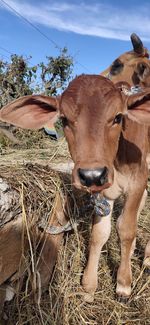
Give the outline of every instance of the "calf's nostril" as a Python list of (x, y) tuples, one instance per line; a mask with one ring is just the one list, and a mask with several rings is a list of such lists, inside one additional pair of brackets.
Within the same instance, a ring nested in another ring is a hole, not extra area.
[(92, 185), (91, 172), (91, 171), (87, 169), (83, 169), (79, 168), (78, 170), (78, 174), (80, 179), (81, 184), (88, 187)]
[(107, 181), (108, 183), (108, 171), (107, 167), (103, 167), (105, 168), (101, 168), (101, 172), (99, 182), (100, 180), (101, 185), (104, 185)]

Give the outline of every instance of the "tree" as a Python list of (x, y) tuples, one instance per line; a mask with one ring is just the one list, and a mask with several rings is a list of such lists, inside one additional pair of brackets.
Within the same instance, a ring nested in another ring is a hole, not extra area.
[(15, 54), (16, 55), (11, 55), (11, 59), (10, 63), (2, 61), (1, 59), (0, 64), (0, 105), (1, 107), (5, 105), (9, 102), (21, 96), (29, 95), (33, 93), (33, 88), (32, 90), (31, 84), (33, 80), (31, 79), (35, 79), (36, 75), (37, 68), (36, 66), (30, 67), (28, 65), (28, 60), (23, 59), (23, 56), (19, 56)]
[(21, 96), (29, 95), (35, 93), (43, 93), (47, 95), (56, 95), (62, 90), (64, 90), (68, 83), (71, 78), (73, 66), (73, 61), (72, 57), (68, 53), (67, 48), (63, 48), (57, 57), (48, 56), (47, 58), (48, 62), (46, 64), (42, 62), (34, 66), (29, 66), (29, 64), (31, 57), (29, 59), (25, 59), (22, 55), (20, 56), (15, 54), (11, 56), (11, 59), (9, 63), (2, 60), (0, 60), (0, 107), (4, 106), (9, 102)]
[(44, 91), (46, 95), (57, 95), (57, 93), (65, 89), (68, 83), (71, 78), (73, 66), (73, 61), (72, 57), (68, 55), (68, 52), (66, 47), (64, 47), (60, 52), (59, 56), (55, 57), (49, 56), (47, 58), (48, 61), (46, 65), (43, 62), (38, 65), (41, 69), (41, 78), (43, 83)]

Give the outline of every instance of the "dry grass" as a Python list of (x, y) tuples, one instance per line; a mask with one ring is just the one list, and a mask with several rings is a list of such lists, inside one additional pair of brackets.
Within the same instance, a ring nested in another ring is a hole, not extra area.
[(38, 162), (42, 164), (47, 164), (56, 162), (67, 161), (70, 156), (68, 152), (67, 145), (63, 137), (58, 141), (51, 141), (49, 136), (45, 135), (44, 130), (36, 131), (16, 129), (16, 133), (13, 133), (17, 138), (20, 142), (20, 144), (14, 144), (5, 136), (0, 136), (0, 160), (1, 164), (9, 165), (19, 163)]
[[(21, 152), (16, 148), (14, 154), (10, 153), (10, 158), (8, 161), (8, 154), (1, 156), (2, 163), (1, 172), (2, 176), (8, 179), (11, 184), (20, 192), (24, 184), (23, 188), (24, 204), (27, 216), (37, 220), (42, 216), (47, 216), (53, 207), (54, 197), (57, 191), (65, 191), (69, 192), (73, 203), (70, 208), (70, 217), (78, 220), (79, 224), (78, 228), (64, 236), (64, 242), (61, 247), (51, 282), (47, 291), (41, 297), (38, 304), (34, 302), (30, 289), (27, 285), (28, 271), (26, 274), (26, 280), (25, 285), (21, 291), (18, 287), (17, 293), (13, 301), (6, 304), (5, 308), (8, 318), (7, 325), (21, 325), (25, 324), (32, 325), (107, 325), (139, 324), (143, 325), (150, 324), (150, 277), (142, 267), (145, 246), (150, 236), (150, 217), (149, 212), (150, 198), (148, 198), (146, 206), (140, 217), (138, 231), (136, 251), (132, 260), (133, 278), (133, 288), (131, 297), (127, 304), (122, 304), (117, 301), (115, 295), (116, 273), (120, 258), (119, 242), (115, 226), (120, 207), (120, 203), (116, 204), (112, 220), (112, 229), (111, 236), (106, 246), (104, 247), (99, 266), (99, 283), (94, 302), (89, 304), (84, 302), (81, 284), (81, 278), (86, 262), (90, 232), (91, 218), (92, 211), (85, 209), (88, 198), (80, 193), (75, 197), (71, 189), (68, 177), (60, 175), (41, 163), (42, 159), (38, 152), (36, 158), (33, 159), (34, 164), (23, 165), (21, 156), (25, 151)], [(61, 161), (65, 161), (68, 154), (66, 147), (59, 143), (50, 142), (49, 147), (52, 151), (48, 155), (52, 163), (56, 160)], [(9, 168), (8, 167), (14, 157), (17, 163)], [(31, 161), (36, 149), (29, 151), (31, 155)], [(34, 258), (36, 258), (36, 254), (34, 245), (32, 246)], [(25, 158), (29, 158), (27, 149)], [(47, 163), (47, 158), (43, 160)], [(39, 162), (35, 165), (35, 161)]]

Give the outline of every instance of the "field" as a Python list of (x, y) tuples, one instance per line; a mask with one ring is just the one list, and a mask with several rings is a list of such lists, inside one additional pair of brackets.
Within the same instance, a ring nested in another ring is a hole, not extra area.
[[(84, 300), (84, 293), (81, 286), (81, 281), (83, 270), (86, 264), (90, 234), (92, 216), (92, 212), (90, 208), (86, 208), (88, 203), (88, 196), (82, 193), (76, 193), (72, 190), (70, 182), (70, 176), (60, 172), (51, 171), (51, 167), (64, 163), (70, 159), (65, 140), (52, 141), (41, 131), (38, 132), (16, 131), (15, 135), (20, 141), (20, 145), (14, 145), (2, 135), (0, 139), (1, 147), (1, 168), (0, 177), (7, 179), (14, 188), (20, 193), (20, 189), (24, 188), (23, 193), (25, 205), (25, 209), (31, 207), (32, 220), (38, 220), (41, 214), (47, 214), (53, 207), (54, 197), (57, 192), (65, 189), (70, 197), (69, 217), (76, 222), (73, 230), (64, 234), (64, 239), (59, 250), (59, 254), (49, 286), (43, 294), (39, 288), (37, 300), (35, 301), (28, 279), (30, 275), (29, 271), (31, 264), (30, 260), (31, 252), (26, 258), (26, 267), (23, 274), (24, 281), (21, 287), (17, 281), (16, 290), (16, 294), (13, 300), (5, 304), (5, 313), (4, 318), (0, 324), (15, 325), (91, 325), (124, 325), (137, 324), (146, 325), (150, 324), (150, 276), (148, 272), (142, 265), (145, 245), (150, 237), (150, 214), (149, 210), (150, 202), (150, 196), (148, 196), (147, 203), (139, 219), (136, 249), (132, 259), (133, 281), (132, 295), (126, 305), (117, 301), (115, 293), (116, 279), (116, 274), (120, 258), (120, 254), (119, 241), (115, 227), (117, 218), (121, 209), (122, 201), (116, 202), (113, 215), (111, 236), (102, 253), (99, 265), (99, 278), (98, 289), (96, 292), (94, 302), (88, 304)], [(33, 260), (36, 266), (36, 249), (33, 244), (32, 249)]]

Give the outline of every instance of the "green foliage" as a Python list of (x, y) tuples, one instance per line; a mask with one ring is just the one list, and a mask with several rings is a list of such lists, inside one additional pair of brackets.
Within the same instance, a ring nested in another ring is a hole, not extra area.
[(68, 55), (67, 48), (63, 48), (57, 57), (47, 56), (47, 63), (41, 63), (34, 66), (29, 66), (29, 62), (31, 58), (26, 59), (22, 56), (16, 55), (12, 55), (9, 63), (2, 60), (0, 60), (0, 107), (4, 106), (11, 101), (25, 95), (30, 95), (34, 93), (42, 93), (46, 95), (56, 95), (65, 89), (71, 77), (73, 66), (73, 61), (72, 57)]
[(56, 57), (48, 56), (47, 59), (48, 60), (47, 64), (42, 63), (38, 64), (41, 69), (41, 77), (45, 91), (46, 96), (47, 95), (56, 95), (59, 91), (59, 89), (64, 90), (68, 83), (71, 77), (73, 66), (73, 58), (68, 55), (66, 46), (60, 51), (60, 55)]
[(33, 90), (31, 86), (32, 81), (35, 77), (36, 66), (31, 68), (28, 65), (28, 61), (23, 58), (23, 56), (19, 56), (15, 54), (11, 56), (11, 61), (10, 63), (2, 61), (1, 59), (0, 64), (0, 105), (1, 107), (5, 105), (9, 102), (21, 96), (29, 95), (33, 93)]

